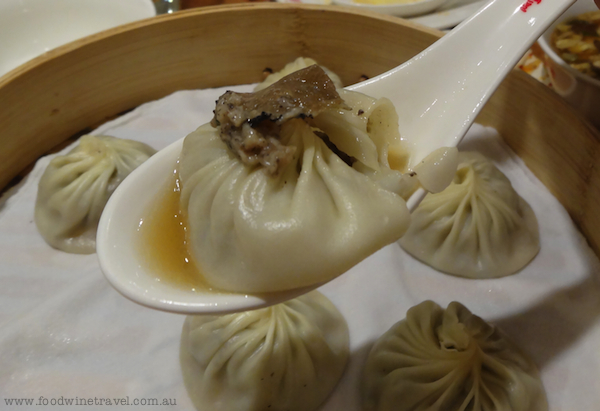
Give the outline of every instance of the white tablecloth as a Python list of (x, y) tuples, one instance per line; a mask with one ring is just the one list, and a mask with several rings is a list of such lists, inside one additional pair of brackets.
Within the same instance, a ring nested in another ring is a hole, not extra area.
[[(0, 410), (39, 410), (44, 408), (67, 410), (107, 410), (109, 400), (113, 409), (191, 410), (192, 406), (184, 389), (178, 361), (179, 339), (184, 316), (147, 309), (127, 300), (109, 286), (99, 268), (96, 255), (71, 255), (49, 248), (37, 232), (32, 218), (38, 181), (49, 159), (42, 157), (24, 182), (9, 193), (0, 204)], [(359, 410), (358, 386), (361, 368), (372, 342), (395, 322), (403, 318), (408, 308), (429, 298), (444, 306), (452, 300), (460, 301), (476, 314), (499, 325), (530, 354), (539, 366), (552, 411), (585, 411), (598, 409), (600, 402), (600, 296), (598, 282), (598, 261), (559, 203), (505, 145), (494, 130), (475, 125), (460, 148), (467, 150), (478, 150), (494, 160), (536, 212), (541, 231), (541, 251), (532, 263), (516, 275), (494, 280), (468, 280), (439, 273), (413, 259), (393, 243), (320, 289), (337, 305), (349, 324), (352, 354), (345, 376), (322, 410)], [(215, 100), (224, 89), (198, 91), (181, 91), (158, 101), (149, 103), (101, 127), (96, 132), (145, 142), (159, 149), (190, 132), (211, 118)], [(154, 406), (132, 405), (153, 399), (164, 400), (177, 405)], [(11, 399), (33, 399), (33, 405), (7, 405)], [(118, 401), (128, 401), (129, 405), (114, 405)]]

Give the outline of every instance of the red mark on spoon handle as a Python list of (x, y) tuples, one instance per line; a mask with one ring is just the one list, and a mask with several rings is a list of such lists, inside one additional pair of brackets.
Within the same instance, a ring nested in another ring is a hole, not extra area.
[(521, 11), (526, 12), (528, 11), (529, 7), (535, 3), (536, 4), (540, 4), (542, 0), (527, 0), (520, 8)]

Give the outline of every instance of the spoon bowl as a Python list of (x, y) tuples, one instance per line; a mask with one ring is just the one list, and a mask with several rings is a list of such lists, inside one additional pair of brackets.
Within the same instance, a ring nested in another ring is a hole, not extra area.
[[(139, 229), (145, 218), (147, 210), (166, 192), (183, 145), (181, 138), (150, 158), (127, 177), (113, 194), (102, 215), (97, 236), (97, 252), (102, 270), (110, 284), (126, 297), (142, 305), (160, 310), (185, 314), (202, 313), (221, 314), (260, 308), (289, 300), (317, 288), (320, 284), (308, 287), (275, 293), (268, 293), (261, 296), (213, 291), (180, 287), (161, 280), (155, 271), (144, 263), (142, 254), (139, 249)], [(128, 206), (134, 198), (134, 207)]]
[[(574, 0), (543, 1), (536, 3), (532, 0), (493, 0), (449, 34), (418, 55), (402, 65), (383, 74), (348, 88), (375, 97), (387, 97), (393, 102), (399, 114), (400, 132), (411, 151), (410, 167), (419, 173), (419, 166), (425, 158), (438, 170), (438, 177), (449, 183), (454, 174), (446, 171), (456, 169), (456, 155), (451, 155), (489, 97), (527, 49), (555, 19), (572, 4)], [(288, 291), (255, 296), (242, 294), (223, 294), (181, 289), (174, 285), (162, 282), (145, 267), (134, 241), (143, 213), (152, 203), (171, 178), (182, 144), (181, 140), (156, 154), (124, 180), (111, 197), (100, 220), (97, 242), (97, 250), (102, 270), (111, 284), (125, 296), (141, 304), (166, 311), (201, 314), (214, 314), (248, 310), (276, 304), (303, 294), (321, 285)], [(408, 201), (409, 209), (414, 209), (427, 192), (420, 188)], [(434, 189), (421, 178), (421, 186), (432, 191), (440, 190), (439, 183)]]

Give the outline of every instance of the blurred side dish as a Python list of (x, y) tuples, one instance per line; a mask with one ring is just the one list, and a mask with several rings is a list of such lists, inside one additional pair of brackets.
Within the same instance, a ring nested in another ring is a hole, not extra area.
[(551, 36), (551, 45), (560, 57), (572, 67), (585, 74), (600, 80), (600, 11), (591, 11), (576, 16), (562, 23), (557, 25)]

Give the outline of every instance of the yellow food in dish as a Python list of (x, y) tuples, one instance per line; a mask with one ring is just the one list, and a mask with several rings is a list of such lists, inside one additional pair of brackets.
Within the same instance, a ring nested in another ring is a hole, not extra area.
[(600, 80), (600, 11), (594, 11), (581, 14), (558, 25), (557, 26), (551, 36), (551, 45), (560, 57), (572, 67), (585, 74)]

